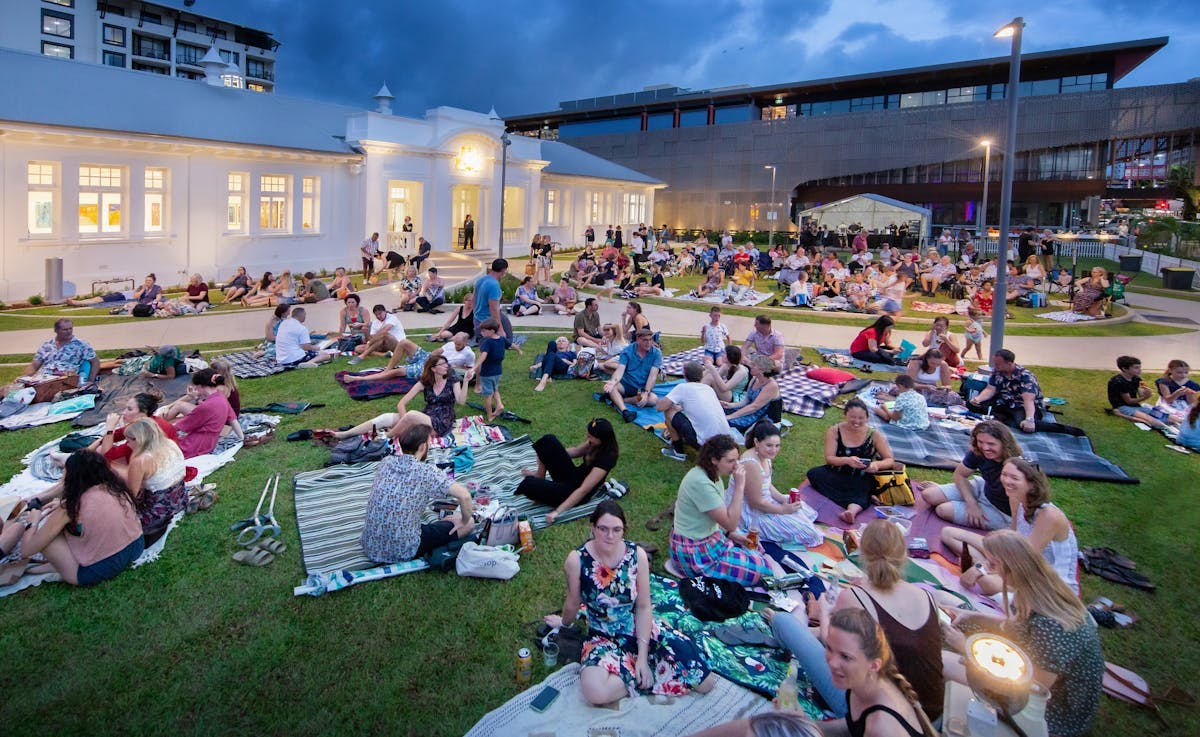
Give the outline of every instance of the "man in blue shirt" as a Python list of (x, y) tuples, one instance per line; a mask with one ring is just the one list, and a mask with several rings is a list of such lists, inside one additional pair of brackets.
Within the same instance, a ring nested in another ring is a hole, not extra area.
[(512, 348), (512, 327), (508, 317), (500, 311), (500, 302), (502, 295), (500, 280), (506, 272), (509, 265), (506, 259), (497, 258), (492, 263), (488, 272), (479, 277), (474, 286), (474, 338), (478, 344), (481, 338), (480, 332), (482, 323), (490, 319), (497, 321), (501, 326), (496, 336), (505, 340), (507, 345)]
[(632, 422), (636, 417), (636, 412), (626, 407), (625, 399), (631, 399), (637, 407), (654, 406), (657, 398), (652, 392), (662, 365), (662, 352), (654, 343), (652, 330), (641, 328), (635, 334), (635, 340), (622, 351), (618, 358), (619, 363), (611, 378), (604, 386), (604, 390), (609, 396), (625, 422)]

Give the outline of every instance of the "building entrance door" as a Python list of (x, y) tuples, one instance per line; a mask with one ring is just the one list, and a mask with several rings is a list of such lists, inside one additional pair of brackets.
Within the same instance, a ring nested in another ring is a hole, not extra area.
[[(483, 212), (482, 191), (480, 185), (470, 184), (459, 184), (452, 187), (452, 201), (451, 216), (452, 220), (450, 230), (454, 237), (453, 248), (460, 251), (465, 248), (480, 249), (480, 244), (484, 236), (479, 223)], [(474, 224), (469, 236), (468, 229), (464, 225), (468, 214)]]

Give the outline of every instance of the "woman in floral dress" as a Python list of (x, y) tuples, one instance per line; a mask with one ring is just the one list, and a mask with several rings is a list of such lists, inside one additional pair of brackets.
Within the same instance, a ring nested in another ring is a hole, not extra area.
[(604, 705), (640, 693), (681, 695), (693, 690), (706, 694), (716, 683), (699, 647), (686, 636), (653, 619), (649, 579), (650, 566), (645, 552), (623, 537), (626, 525), (625, 513), (615, 501), (602, 500), (590, 517), (593, 537), (567, 556), (565, 567), (567, 592), (561, 615), (548, 615), (545, 622), (554, 627), (576, 620), (581, 605), (586, 605), (589, 639), (584, 643), (580, 684), (583, 697), (591, 705)]

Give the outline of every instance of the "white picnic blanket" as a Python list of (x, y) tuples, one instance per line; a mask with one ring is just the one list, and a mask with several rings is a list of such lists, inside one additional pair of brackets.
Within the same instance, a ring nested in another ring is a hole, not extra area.
[(1064, 323), (1071, 323), (1097, 320), (1099, 317), (1074, 312), (1070, 310), (1065, 311), (1035, 314), (1036, 317)]
[[(719, 304), (724, 304), (726, 299), (731, 293), (723, 287), (702, 298), (688, 294), (680, 294), (675, 298), (690, 301), (698, 301)], [(772, 297), (772, 293), (759, 291), (751, 289), (743, 293), (742, 297), (733, 302), (739, 306), (754, 306), (766, 301)]]

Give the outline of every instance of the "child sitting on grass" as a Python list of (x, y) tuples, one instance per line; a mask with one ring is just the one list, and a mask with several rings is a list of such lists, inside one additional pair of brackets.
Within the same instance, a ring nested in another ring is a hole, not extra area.
[(994, 305), (994, 288), (992, 280), (986, 280), (974, 294), (971, 299), (972, 305), (985, 315), (991, 315)]
[(1110, 379), (1107, 386), (1108, 399), (1114, 414), (1134, 422), (1141, 422), (1165, 433), (1171, 433), (1168, 425), (1143, 410), (1141, 402), (1150, 398), (1152, 394), (1150, 387), (1143, 383), (1141, 377), (1142, 366), (1140, 360), (1135, 357), (1124, 355), (1117, 358), (1116, 362), (1119, 373)]
[(487, 422), (492, 422), (505, 410), (498, 390), (502, 373), (502, 363), (506, 349), (506, 341), (498, 337), (499, 323), (494, 319), (487, 319), (480, 326), (479, 356), (477, 363), (479, 367), (476, 390), (484, 399)]

